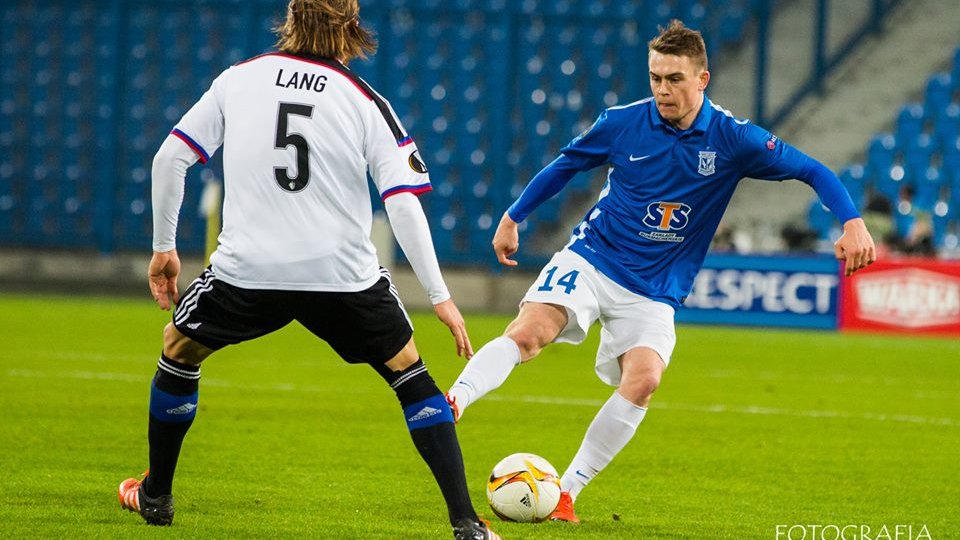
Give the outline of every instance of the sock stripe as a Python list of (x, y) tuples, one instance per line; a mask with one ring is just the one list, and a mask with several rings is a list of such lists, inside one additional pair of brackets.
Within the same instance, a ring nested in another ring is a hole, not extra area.
[(407, 373), (400, 377), (390, 385), (394, 390), (406, 382), (413, 377), (421, 373), (425, 372), (428, 368), (424, 365), (422, 365)]
[(196, 380), (200, 380), (200, 372), (199, 368), (195, 371), (179, 368), (161, 358), (158, 362), (158, 369), (166, 372), (174, 376), (185, 379)]

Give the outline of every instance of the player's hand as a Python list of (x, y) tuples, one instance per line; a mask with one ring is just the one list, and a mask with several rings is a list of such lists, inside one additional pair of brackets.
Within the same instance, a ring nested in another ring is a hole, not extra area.
[(495, 233), (492, 243), (495, 253), (499, 262), (506, 266), (517, 266), (517, 261), (508, 258), (518, 252), (519, 244), (518, 224), (511, 219), (507, 213), (504, 213)]
[(835, 244), (835, 254), (837, 259), (845, 262), (845, 275), (850, 276), (855, 272), (875, 262), (876, 258), (876, 248), (873, 240), (862, 218), (855, 218), (844, 223), (842, 235)]
[(455, 339), (457, 350), (457, 356), (462, 356), (469, 360), (474, 354), (465, 325), (464, 319), (452, 299), (447, 300), (434, 305), (434, 310), (438, 318), (449, 328)]
[(166, 252), (154, 252), (148, 267), (149, 286), (153, 297), (161, 309), (168, 310), (179, 302), (179, 295), (177, 281), (181, 268), (181, 264), (176, 249)]

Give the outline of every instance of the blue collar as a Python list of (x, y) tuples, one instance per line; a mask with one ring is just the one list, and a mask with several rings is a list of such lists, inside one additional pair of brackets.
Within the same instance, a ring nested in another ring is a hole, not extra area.
[(705, 93), (704, 99), (697, 117), (691, 127), (686, 130), (680, 130), (665, 122), (656, 107), (655, 99), (651, 98), (650, 119), (653, 126), (662, 126), (669, 132), (679, 134), (687, 132), (696, 132), (705, 133), (708, 127), (713, 114), (713, 105)]

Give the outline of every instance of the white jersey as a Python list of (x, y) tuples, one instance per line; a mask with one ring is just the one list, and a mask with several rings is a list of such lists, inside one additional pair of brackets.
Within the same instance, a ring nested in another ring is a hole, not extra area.
[(217, 277), (241, 288), (356, 292), (370, 287), (381, 277), (375, 249), (370, 239), (372, 212), (367, 176), (368, 169), (383, 199), (400, 192), (423, 193), (431, 189), (427, 171), (411, 138), (406, 134), (388, 102), (340, 62), (324, 58), (268, 53), (228, 68), (215, 79), (211, 87), (185, 115), (171, 132), (195, 150), (203, 163), (223, 144), (225, 194), (222, 231), (211, 264)]

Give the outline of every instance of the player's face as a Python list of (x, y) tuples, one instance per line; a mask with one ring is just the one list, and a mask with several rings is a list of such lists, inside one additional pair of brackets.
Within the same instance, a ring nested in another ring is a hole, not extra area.
[(681, 129), (688, 129), (695, 119), (703, 100), (703, 93), (709, 80), (709, 72), (698, 67), (690, 57), (665, 54), (655, 51), (649, 51), (649, 70), (651, 90), (661, 117), (669, 123)]

